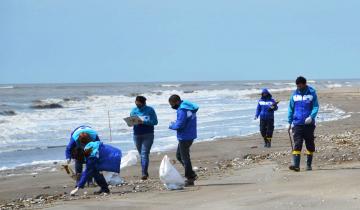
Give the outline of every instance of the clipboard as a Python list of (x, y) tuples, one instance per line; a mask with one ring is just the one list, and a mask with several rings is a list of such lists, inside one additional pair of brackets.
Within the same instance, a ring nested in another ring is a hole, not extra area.
[(130, 116), (132, 117), (128, 117), (124, 118), (124, 120), (127, 124), (129, 127), (134, 127), (132, 126), (136, 125), (140, 124), (141, 121), (144, 121), (138, 116)]

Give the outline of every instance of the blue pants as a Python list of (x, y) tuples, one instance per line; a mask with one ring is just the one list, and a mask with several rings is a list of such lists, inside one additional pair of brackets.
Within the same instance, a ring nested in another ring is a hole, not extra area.
[(135, 145), (141, 157), (142, 175), (144, 176), (148, 176), (149, 157), (150, 152), (152, 145), (154, 141), (154, 134), (152, 133), (148, 134), (140, 135), (134, 135), (134, 137), (133, 137)]
[(82, 174), (82, 175), (79, 182), (77, 183), (77, 187), (82, 188), (84, 188), (86, 182), (90, 179), (94, 178), (97, 185), (101, 187), (101, 189), (108, 189), (108, 185), (103, 175), (98, 171), (96, 166), (97, 158), (88, 158), (86, 162), (86, 168)]

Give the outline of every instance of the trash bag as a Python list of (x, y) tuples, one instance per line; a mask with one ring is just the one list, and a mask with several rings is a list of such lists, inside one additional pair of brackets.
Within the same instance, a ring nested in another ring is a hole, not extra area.
[(128, 152), (126, 156), (122, 159), (120, 167), (120, 169), (131, 166), (136, 165), (138, 157), (138, 152), (136, 150), (132, 150)]
[(174, 166), (171, 164), (170, 160), (167, 155), (165, 155), (160, 165), (159, 174), (159, 176), (161, 181), (165, 186), (168, 190), (179, 190), (184, 188), (184, 179)]
[(119, 185), (123, 183), (124, 183), (123, 179), (121, 178), (119, 173), (109, 172), (103, 172), (104, 177), (106, 181), (109, 185), (113, 185), (114, 186)]

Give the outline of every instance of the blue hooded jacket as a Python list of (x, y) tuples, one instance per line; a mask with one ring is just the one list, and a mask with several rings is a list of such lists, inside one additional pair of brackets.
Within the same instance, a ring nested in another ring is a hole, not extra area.
[(141, 135), (154, 133), (154, 126), (158, 124), (157, 116), (155, 111), (152, 107), (148, 106), (145, 105), (144, 107), (140, 108), (137, 107), (133, 108), (130, 114), (130, 116), (138, 116), (143, 119), (144, 124), (135, 125), (133, 128), (134, 134), (135, 135)]
[(291, 96), (288, 111), (288, 120), (289, 124), (300, 125), (305, 125), (305, 119), (310, 116), (311, 116), (312, 120), (312, 124), (315, 124), (315, 120), (319, 110), (319, 105), (317, 95), (315, 89), (309, 86), (308, 85), (304, 91), (296, 90), (295, 90)]
[(84, 132), (89, 134), (90, 138), (94, 141), (100, 141), (100, 140), (96, 131), (94, 130), (89, 126), (82, 125), (82, 126), (77, 127), (71, 134), (70, 140), (66, 148), (65, 153), (66, 159), (71, 159), (71, 152), (73, 148), (78, 147), (80, 148), (80, 144), (78, 141), (78, 140), (80, 133)]
[(100, 142), (91, 142), (86, 145), (86, 149), (87, 149), (91, 148), (93, 151), (86, 161), (86, 168), (82, 174), (80, 179), (77, 185), (77, 187), (84, 188), (85, 184), (92, 174), (96, 171), (106, 171), (111, 172), (120, 173), (120, 169), (122, 154), (121, 150), (117, 148), (110, 145), (104, 144)]
[(177, 120), (170, 125), (168, 129), (176, 130), (177, 132), (177, 139), (180, 141), (189, 141), (193, 140), (197, 138), (197, 118), (196, 113), (200, 107), (196, 104), (185, 100), (181, 102), (180, 106), (177, 110)]
[[(278, 108), (276, 101), (272, 98), (272, 96), (268, 90), (269, 89), (263, 89), (262, 92), (262, 94), (266, 93), (268, 94), (266, 97), (262, 96), (258, 103), (255, 116), (257, 119), (260, 115), (260, 119), (263, 120), (270, 120), (274, 119), (274, 110), (275, 112)], [(271, 108), (272, 107), (274, 108)]]

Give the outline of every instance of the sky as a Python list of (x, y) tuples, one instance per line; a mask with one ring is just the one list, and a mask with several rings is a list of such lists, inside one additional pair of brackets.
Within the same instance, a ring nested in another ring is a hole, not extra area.
[(310, 79), (360, 78), (360, 0), (337, 1), (331, 0), (308, 0), (300, 1), (278, 0), (191, 0), (102, 0), (0, 0), (0, 84), (25, 83), (59, 83), (124, 82), (179, 81), (246, 80), (292, 80), (299, 75), (303, 75)]

